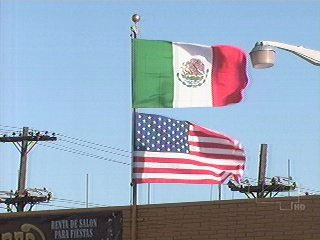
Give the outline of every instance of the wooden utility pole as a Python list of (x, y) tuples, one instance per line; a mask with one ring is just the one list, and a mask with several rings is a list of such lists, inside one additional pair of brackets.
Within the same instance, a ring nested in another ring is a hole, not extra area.
[(258, 198), (263, 198), (264, 194), (265, 182), (266, 175), (267, 157), (267, 144), (261, 144), (260, 157), (259, 165), (258, 182), (258, 186), (259, 186), (261, 191), (256, 193)]
[[(27, 164), (28, 145), (28, 140), (24, 139), (21, 142), (20, 161), (19, 179), (18, 182), (18, 191), (20, 191), (26, 188), (26, 182)], [(29, 128), (27, 127), (23, 127), (22, 137), (28, 137)]]
[[(17, 212), (23, 212), (26, 205), (29, 204), (31, 205), (30, 211), (34, 204), (48, 200), (48, 196), (39, 196), (37, 197), (33, 196), (29, 196), (28, 192), (26, 188), (27, 168), (27, 155), (39, 141), (55, 141), (58, 139), (54, 136), (49, 136), (46, 134), (42, 134), (39, 132), (29, 131), (29, 127), (23, 127), (22, 135), (21, 133), (17, 137), (15, 132), (11, 136), (3, 135), (0, 138), (0, 142), (5, 143), (12, 142), (17, 149), (20, 153), (20, 167), (18, 181), (18, 189), (13, 198), (12, 196), (0, 201), (0, 203), (6, 203), (9, 209), (11, 205), (15, 205)], [(39, 188), (32, 192), (39, 192)], [(46, 192), (46, 190), (43, 191)]]

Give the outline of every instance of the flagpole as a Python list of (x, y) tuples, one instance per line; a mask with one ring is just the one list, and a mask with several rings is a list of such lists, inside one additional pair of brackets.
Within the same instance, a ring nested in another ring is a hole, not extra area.
[(132, 16), (132, 21), (134, 22), (134, 26), (131, 27), (131, 65), (131, 77), (132, 107), (132, 150), (131, 148), (132, 156), (131, 186), (132, 188), (132, 209), (131, 218), (132, 216), (131, 223), (131, 240), (136, 240), (137, 232), (136, 234), (137, 225), (136, 227), (137, 219), (137, 185), (134, 181), (133, 173), (134, 163), (134, 157), (133, 153), (134, 153), (135, 131), (135, 120), (136, 110), (133, 105), (134, 94), (133, 87), (134, 81), (133, 83), (134, 73), (134, 58), (133, 60), (134, 52), (133, 39), (137, 38), (138, 33), (137, 24), (140, 20), (140, 16), (136, 14), (135, 14), (133, 15)]
[(147, 188), (148, 192), (147, 195), (148, 193), (148, 198), (147, 201), (149, 205), (150, 203), (150, 183), (148, 183), (148, 190)]

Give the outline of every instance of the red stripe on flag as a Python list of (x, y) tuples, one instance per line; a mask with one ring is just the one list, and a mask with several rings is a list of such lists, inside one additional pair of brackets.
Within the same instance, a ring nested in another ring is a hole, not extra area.
[(224, 139), (228, 140), (232, 143), (234, 142), (233, 139), (229, 138), (229, 137), (217, 132), (213, 132), (213, 131), (200, 126), (193, 123), (192, 122), (193, 129), (191, 132), (190, 130), (188, 134), (192, 136), (197, 136), (212, 137)]
[(196, 180), (178, 179), (165, 179), (157, 178), (153, 178), (151, 179), (134, 179), (134, 182), (138, 184), (143, 183), (169, 183), (186, 184), (211, 184), (211, 185), (215, 184), (220, 184), (223, 182), (219, 181), (207, 179), (201, 180)]
[(155, 152), (155, 148), (149, 151), (138, 151), (133, 154), (139, 157), (134, 157), (134, 166), (133, 168), (134, 178), (137, 179), (137, 183), (177, 183), (210, 184), (222, 184), (227, 178), (231, 176), (238, 181), (243, 174), (246, 157), (244, 152), (239, 142), (225, 135), (203, 127), (191, 123), (188, 134), (189, 138), (188, 142), (189, 144), (188, 153), (166, 151), (166, 147)]
[(234, 103), (239, 103), (242, 99), (242, 90), (247, 86), (248, 80), (246, 69), (246, 54), (240, 49), (232, 46), (221, 45), (217, 46), (212, 46), (213, 56), (212, 83), (213, 106), (223, 106)]
[[(225, 180), (231, 176), (232, 176), (232, 174), (228, 174), (227, 176), (219, 181), (210, 179), (199, 179), (195, 180), (185, 179), (181, 179), (157, 178), (145, 178), (143, 179), (139, 178), (133, 179), (133, 182), (138, 184), (141, 183), (175, 183), (194, 184), (220, 184), (224, 183)], [(237, 178), (236, 176), (235, 178)]]
[(201, 147), (211, 148), (228, 149), (238, 150), (242, 150), (242, 148), (238, 147), (239, 146), (229, 145), (221, 144), (217, 143), (201, 142), (193, 142), (189, 141), (189, 145)]
[[(195, 175), (193, 174), (206, 175), (211, 175), (216, 177), (220, 177), (226, 173), (224, 172), (218, 173), (208, 170), (204, 170), (186, 169), (181, 169), (163, 168), (151, 168), (148, 167), (144, 168), (135, 168), (133, 169), (134, 173), (163, 173), (182, 174), (190, 174)], [(233, 174), (236, 175), (240, 175), (238, 174)]]

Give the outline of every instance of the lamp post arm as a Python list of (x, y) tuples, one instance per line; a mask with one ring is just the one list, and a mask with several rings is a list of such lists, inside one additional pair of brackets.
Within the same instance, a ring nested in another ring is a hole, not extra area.
[(320, 66), (320, 51), (313, 50), (305, 48), (301, 46), (296, 46), (282, 43), (270, 41), (262, 41), (261, 44), (263, 45), (267, 45), (281, 49), (288, 51), (296, 55), (313, 64), (317, 66)]

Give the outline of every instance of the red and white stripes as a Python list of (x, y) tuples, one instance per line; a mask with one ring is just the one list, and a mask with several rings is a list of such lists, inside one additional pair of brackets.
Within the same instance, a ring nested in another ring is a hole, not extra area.
[(238, 181), (243, 174), (245, 166), (245, 154), (241, 146), (237, 141), (217, 132), (198, 126), (194, 124), (190, 124), (188, 136), (189, 153), (163, 152), (134, 151), (134, 159), (133, 178), (136, 183), (176, 183), (199, 184), (222, 184), (227, 178), (232, 177)]

